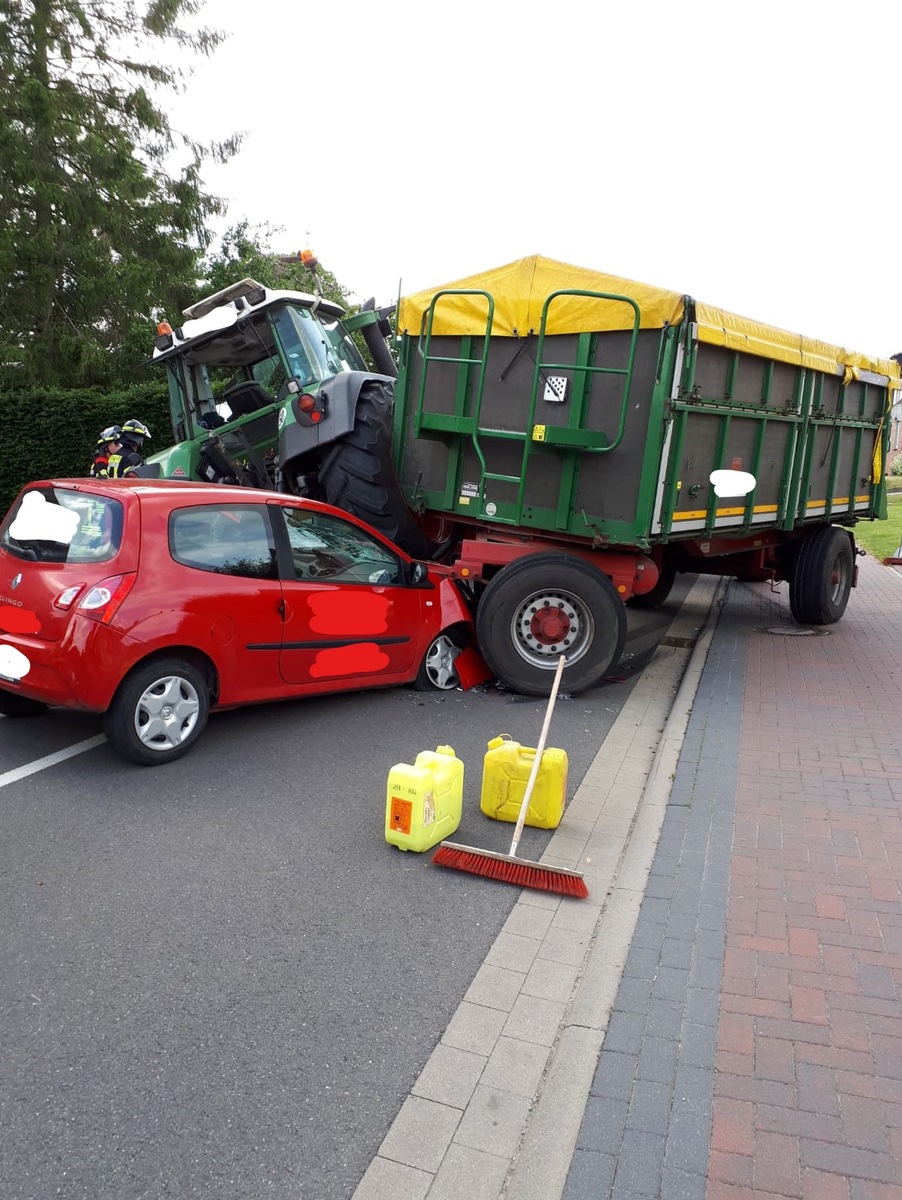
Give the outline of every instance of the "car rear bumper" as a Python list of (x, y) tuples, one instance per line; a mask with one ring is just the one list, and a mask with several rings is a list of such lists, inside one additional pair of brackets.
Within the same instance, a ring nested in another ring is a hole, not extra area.
[[(108, 630), (91, 622), (92, 628), (84, 628), (89, 622), (80, 622), (75, 638), (67, 636), (59, 642), (46, 642), (36, 638), (3, 634), (0, 643), (12, 646), (27, 658), (30, 665), (26, 674), (16, 682), (0, 677), (0, 687), (9, 692), (50, 705), (101, 713), (108, 708), (123, 673), (121, 665), (113, 654), (113, 641)], [(121, 638), (117, 637), (114, 644), (121, 649)]]

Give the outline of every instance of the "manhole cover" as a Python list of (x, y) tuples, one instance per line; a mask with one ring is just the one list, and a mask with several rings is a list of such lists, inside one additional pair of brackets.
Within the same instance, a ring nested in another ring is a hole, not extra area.
[(796, 637), (812, 637), (829, 636), (831, 631), (824, 629), (814, 629), (790, 626), (783, 626), (760, 629), (757, 631), (775, 636)]

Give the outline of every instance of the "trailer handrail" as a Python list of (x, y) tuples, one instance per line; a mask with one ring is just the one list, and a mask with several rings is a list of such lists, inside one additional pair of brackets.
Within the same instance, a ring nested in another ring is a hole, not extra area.
[[(589, 453), (608, 453), (619, 446), (624, 436), (632, 377), (641, 318), (641, 311), (637, 302), (630, 297), (617, 294), (580, 289), (559, 289), (549, 294), (543, 305), (527, 428), (531, 430), (531, 440), (565, 448), (576, 448)], [(542, 360), (549, 307), (560, 296), (574, 296), (625, 303), (634, 311), (627, 367), (620, 368), (549, 362)], [(624, 376), (624, 385), (616, 435), (612, 441), (604, 433), (594, 434), (589, 430), (534, 424), (540, 379), (550, 369), (565, 370), (582, 373)]]

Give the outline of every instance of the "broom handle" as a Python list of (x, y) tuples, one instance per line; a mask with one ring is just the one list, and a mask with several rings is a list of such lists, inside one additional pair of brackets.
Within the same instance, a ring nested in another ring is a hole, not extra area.
[(561, 655), (558, 661), (555, 675), (546, 710), (544, 721), (530, 774), (528, 778), (515, 829), (509, 855), (514, 857), (520, 839), (532, 793), (538, 773), (555, 703), (557, 696), (565, 662), (565, 656)]

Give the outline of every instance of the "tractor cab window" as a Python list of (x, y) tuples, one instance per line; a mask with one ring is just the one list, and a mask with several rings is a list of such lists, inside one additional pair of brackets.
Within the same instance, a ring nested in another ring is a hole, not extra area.
[(353, 343), (335, 319), (326, 317), (322, 313), (314, 315), (312, 309), (296, 306), (285, 306), (273, 315), (273, 320), (291, 376), (304, 388), (311, 386), (343, 372), (367, 369), (365, 363)]

